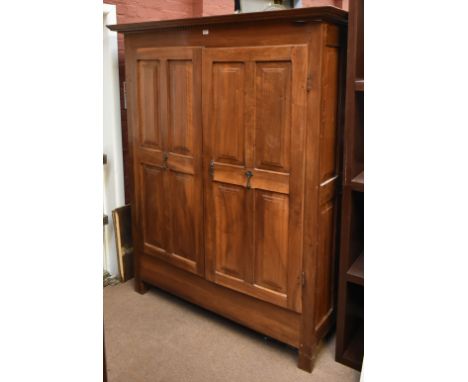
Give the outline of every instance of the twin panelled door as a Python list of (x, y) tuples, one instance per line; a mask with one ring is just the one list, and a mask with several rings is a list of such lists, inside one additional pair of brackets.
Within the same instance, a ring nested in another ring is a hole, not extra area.
[(203, 236), (203, 207), (201, 105), (201, 48), (150, 48), (138, 50), (136, 66), (136, 101), (138, 133), (134, 140), (135, 175), (137, 212), (141, 226), (137, 246), (146, 254), (156, 256), (188, 271), (204, 275)]
[(173, 48), (139, 49), (137, 55), (137, 107), (139, 134), (134, 143), (138, 182), (137, 211), (143, 224), (140, 247), (147, 255), (153, 255), (218, 284), (295, 311), (301, 312), (302, 235), (304, 178), (304, 151), (306, 115), (307, 48), (301, 45), (223, 48)]

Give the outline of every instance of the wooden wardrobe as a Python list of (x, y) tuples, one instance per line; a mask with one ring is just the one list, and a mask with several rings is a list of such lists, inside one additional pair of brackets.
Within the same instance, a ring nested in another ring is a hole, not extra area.
[(219, 16), (110, 26), (112, 30), (125, 33), (126, 80), (130, 151), (133, 185), (131, 198), (135, 261), (136, 290), (143, 293), (153, 285), (299, 349), (299, 368), (312, 370), (316, 344), (333, 323), (335, 300), (335, 223), (340, 176), (340, 124), (342, 67), (347, 13), (335, 7), (317, 7), (283, 11)]

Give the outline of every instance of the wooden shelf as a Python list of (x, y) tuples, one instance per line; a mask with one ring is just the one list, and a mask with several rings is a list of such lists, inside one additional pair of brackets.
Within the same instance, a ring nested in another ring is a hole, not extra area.
[(347, 272), (347, 281), (350, 282), (363, 286), (364, 286), (364, 254), (362, 253), (353, 263)]
[(355, 81), (355, 91), (359, 92), (363, 92), (364, 90), (364, 79), (358, 79), (356, 80)]
[(363, 171), (351, 180), (351, 186), (353, 190), (360, 192), (364, 192), (364, 171)]
[(364, 326), (362, 322), (356, 329), (350, 341), (343, 354), (342, 358), (343, 362), (349, 366), (359, 370), (361, 369), (363, 356), (364, 352)]
[[(347, 316), (352, 316), (350, 317), (357, 318), (363, 320), (364, 320), (364, 308), (362, 304), (354, 303), (356, 304), (349, 304), (346, 309), (346, 312)], [(358, 285), (354, 286), (359, 288), (359, 286)]]

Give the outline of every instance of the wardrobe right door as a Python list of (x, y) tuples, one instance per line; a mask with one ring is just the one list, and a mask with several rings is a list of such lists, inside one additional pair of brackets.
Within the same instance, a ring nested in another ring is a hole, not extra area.
[(306, 119), (307, 48), (304, 44), (283, 46), (212, 48), (203, 50), (203, 89), (205, 196), (205, 273), (207, 278), (218, 284), (301, 313), (301, 285), (304, 172), (304, 150)]

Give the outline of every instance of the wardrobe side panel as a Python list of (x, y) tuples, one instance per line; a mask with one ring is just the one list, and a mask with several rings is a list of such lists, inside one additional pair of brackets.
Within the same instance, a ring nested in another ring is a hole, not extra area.
[(334, 309), (336, 250), (335, 241), (336, 201), (338, 186), (341, 181), (339, 177), (339, 161), (338, 148), (339, 118), (338, 114), (339, 96), (339, 64), (340, 50), (339, 31), (338, 27), (330, 25), (323, 25), (326, 32), (325, 44), (323, 48), (322, 69), (320, 135), (319, 186), (318, 245), (317, 256), (317, 265), (315, 323), (316, 330), (320, 330), (332, 316)]

